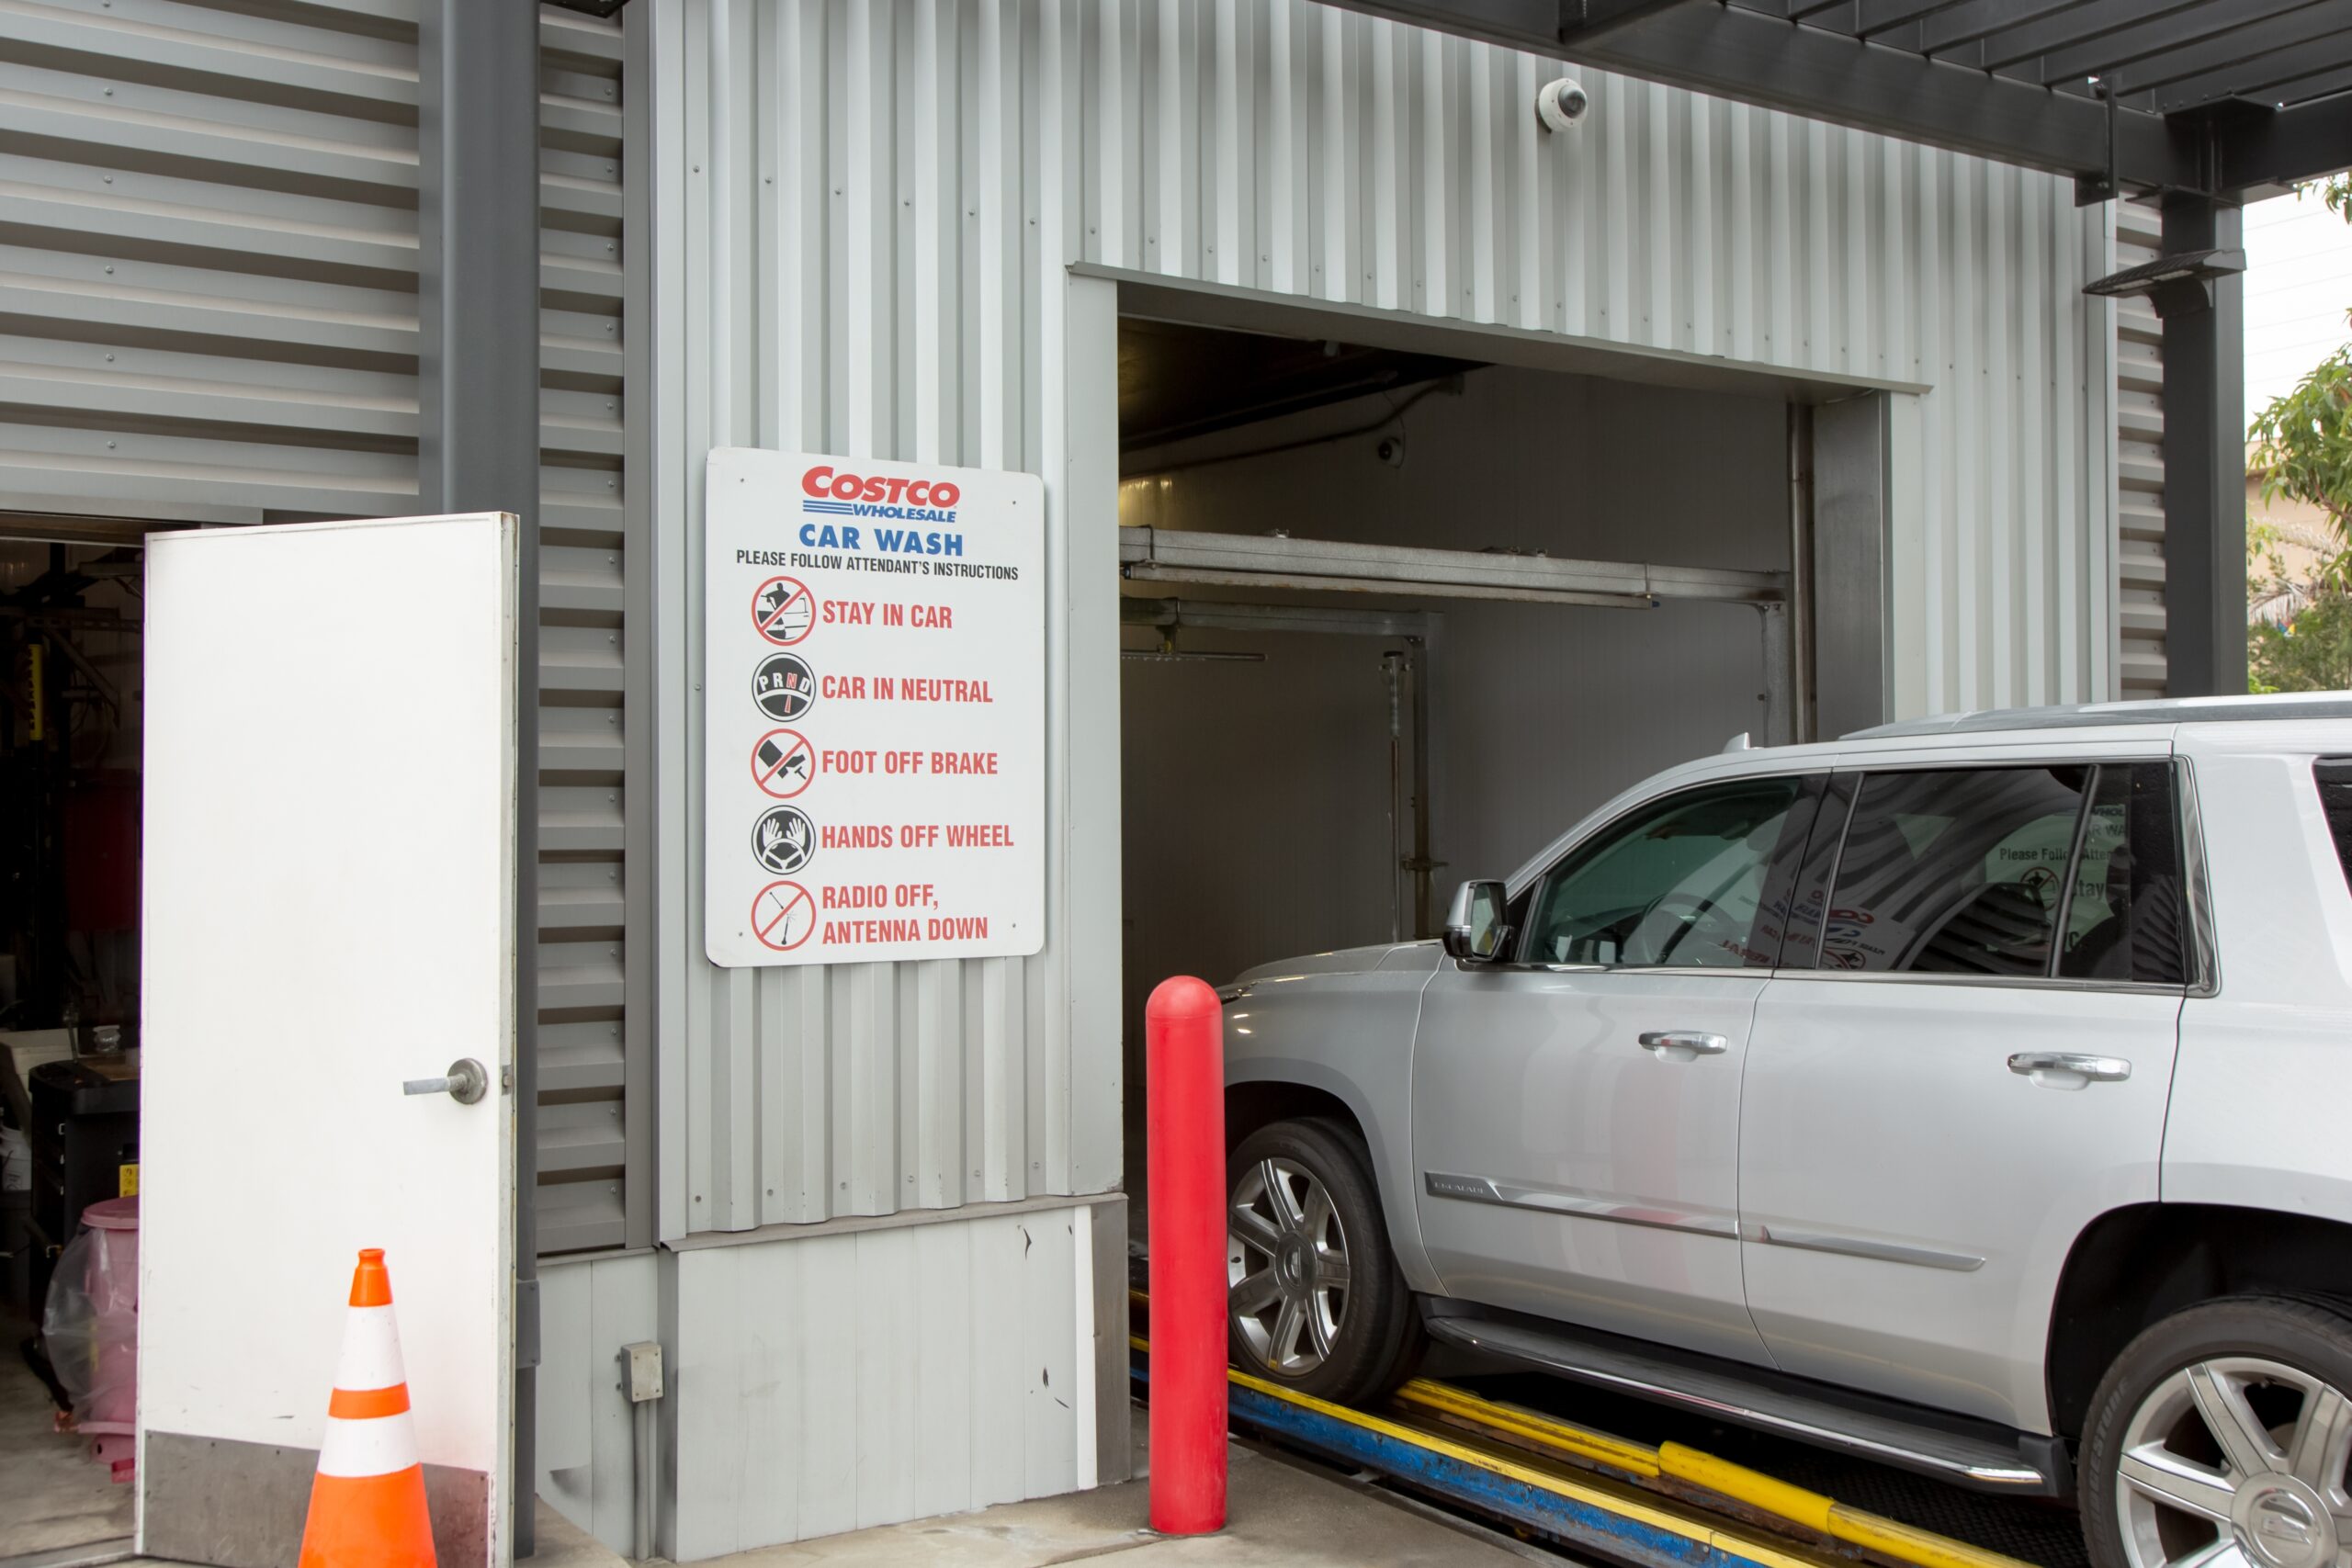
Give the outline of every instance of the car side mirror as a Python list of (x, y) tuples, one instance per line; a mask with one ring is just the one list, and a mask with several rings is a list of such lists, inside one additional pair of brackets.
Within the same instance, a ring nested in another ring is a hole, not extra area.
[(1504, 921), (1509, 898), (1504, 883), (1494, 881), (1470, 881), (1460, 885), (1449, 910), (1443, 936), (1444, 950), (1455, 959), (1474, 963), (1494, 963), (1504, 955), (1513, 931)]

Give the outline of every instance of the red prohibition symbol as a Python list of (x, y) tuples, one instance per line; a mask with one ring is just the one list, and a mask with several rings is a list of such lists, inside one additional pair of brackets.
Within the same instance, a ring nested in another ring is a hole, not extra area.
[(818, 761), (812, 746), (803, 736), (790, 728), (776, 728), (763, 736), (755, 744), (750, 763), (757, 787), (773, 798), (788, 801), (805, 791), (816, 777)]
[(817, 598), (806, 585), (790, 576), (776, 576), (763, 582), (755, 593), (752, 608), (755, 626), (765, 640), (778, 647), (791, 647), (804, 640), (813, 629), (817, 616)]
[(797, 883), (784, 879), (766, 886), (755, 896), (752, 912), (753, 933), (764, 946), (781, 953), (790, 953), (804, 944), (814, 932), (817, 923), (815, 901), (808, 890)]

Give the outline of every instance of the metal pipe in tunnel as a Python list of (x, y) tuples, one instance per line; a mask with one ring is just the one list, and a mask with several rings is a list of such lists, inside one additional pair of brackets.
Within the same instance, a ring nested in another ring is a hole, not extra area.
[[(1815, 495), (1814, 411), (1809, 404), (1791, 403), (1788, 417), (1788, 449), (1790, 556), (1786, 614), (1781, 619), (1779, 660), (1767, 668), (1781, 677), (1781, 688), (1786, 693), (1785, 724), (1775, 723), (1770, 737), (1775, 743), (1802, 744), (1813, 739), (1812, 590)], [(1773, 659), (1776, 650), (1770, 646), (1772, 615), (1767, 611), (1767, 660)]]
[(1391, 896), (1391, 942), (1404, 940), (1403, 883), (1399, 874), (1405, 869), (1407, 860), (1402, 840), (1402, 793), (1404, 789), (1401, 684), (1405, 655), (1391, 649), (1381, 656), (1387, 690), (1389, 775), (1388, 810), (1389, 849), (1388, 879)]
[(1430, 854), (1430, 724), (1429, 646), (1425, 637), (1408, 637), (1406, 658), (1410, 694), (1412, 724), (1412, 842), (1410, 864), (1412, 895), (1411, 936), (1417, 940), (1430, 935), (1430, 876), (1435, 864)]

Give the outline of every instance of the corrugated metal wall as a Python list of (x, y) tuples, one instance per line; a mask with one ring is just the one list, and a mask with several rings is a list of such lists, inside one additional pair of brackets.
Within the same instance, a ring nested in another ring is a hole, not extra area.
[[(2166, 695), (2165, 606), (2163, 326), (2148, 299), (2117, 300), (2114, 306), (2117, 468), (2119, 681), (2111, 694), (2126, 698), (2155, 698)], [(2162, 213), (2152, 202), (2120, 201), (2113, 204), (2116, 270), (2154, 260), (2162, 250)]]
[(622, 1376), (621, 1346), (661, 1338), (659, 1256), (650, 1249), (553, 1261), (540, 1270), (540, 1368), (537, 1378), (536, 1482), (538, 1496), (605, 1543), (624, 1553), (633, 1549), (637, 1507), (659, 1507), (659, 1498), (637, 1497), (634, 1409)]
[[(657, 11), (664, 496), (683, 572), (698, 527), (701, 454), (734, 443), (1035, 469), (1046, 475), (1052, 525), (1109, 526), (1061, 468), (1083, 453), (1067, 355), (1091, 341), (1069, 316), (1067, 267), (1078, 263), (1419, 315), (1554, 333), (1652, 355), (1735, 359), (1808, 378), (1897, 388), (1890, 605), (1898, 713), (2103, 694), (2113, 676), (2110, 423), (2108, 318), (2076, 291), (2106, 268), (2105, 225), (2060, 180), (1587, 71), (1590, 119), (1560, 138), (1538, 130), (1531, 106), (1551, 63), (1299, 0), (680, 0)], [(664, 1006), (683, 1046), (664, 1085), (684, 1100), (665, 1157), (664, 1234), (1091, 1189), (1118, 1166), (1080, 1147), (1115, 1054), (1115, 1008), (1095, 1005), (1113, 978), (1040, 961), (720, 973), (702, 960), (689, 867), (665, 897)], [(675, 854), (699, 853), (692, 613), (662, 684), (684, 704)], [(1115, 692), (1057, 665), (1048, 694), (1057, 747), (1115, 723)], [(1109, 794), (1057, 805), (1054, 834), (1093, 832)], [(1069, 937), (1073, 908), (1057, 901), (1048, 918)]]
[(1114, 1199), (933, 1223), (898, 1224), (770, 1245), (687, 1246), (675, 1255), (671, 1392), (664, 1407), (675, 1425), (663, 1445), (678, 1487), (661, 1546), (676, 1562), (1090, 1487), (1128, 1474), (1125, 1314), (1101, 1300), (1096, 1253), (1108, 1247), (1113, 1303), (1125, 1302), (1125, 1201)]
[(539, 1240), (542, 1253), (650, 1243), (653, 1235), (650, 982), (652, 941), (650, 892), (628, 885), (650, 863), (651, 799), (648, 738), (630, 735), (631, 698), (650, 697), (650, 649), (632, 642), (628, 623), (651, 604), (646, 569), (631, 559), (650, 534), (650, 498), (627, 490), (632, 453), (642, 472), (650, 430), (628, 419), (628, 305), (644, 285), (628, 216), (644, 211), (640, 149), (628, 148), (628, 41), (620, 26), (543, 8), (541, 191), (541, 901), (539, 991)]
[[(173, 0), (20, 0), (0, 26), (0, 508), (224, 525), (403, 513), (416, 508), (417, 61), (414, 0), (289, 0), (266, 6)], [(541, 1243), (550, 1252), (650, 1239), (650, 1183), (626, 1190), (625, 1093), (632, 1075), (650, 1085), (650, 1048), (625, 1007), (625, 596), (622, 31), (548, 10), (542, 23), (543, 845)]]

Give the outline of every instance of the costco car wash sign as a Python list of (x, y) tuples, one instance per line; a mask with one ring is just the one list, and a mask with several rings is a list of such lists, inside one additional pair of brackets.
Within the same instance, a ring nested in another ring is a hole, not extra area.
[(1036, 953), (1045, 939), (1043, 487), (1035, 475), (735, 448), (710, 453), (707, 479), (704, 703), (706, 952), (725, 967)]

